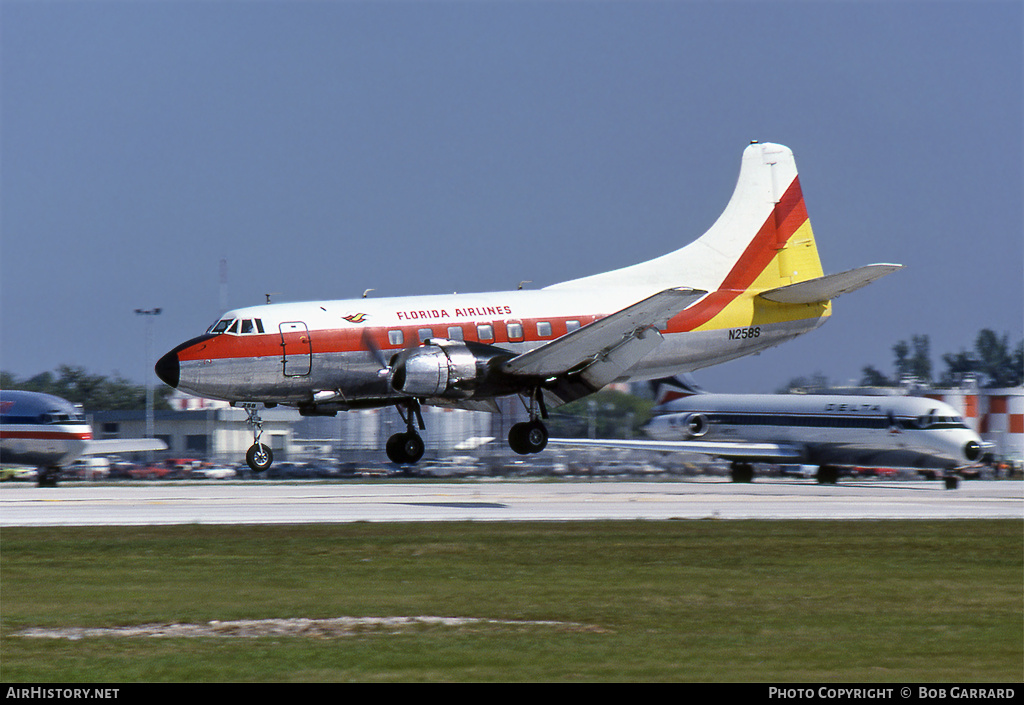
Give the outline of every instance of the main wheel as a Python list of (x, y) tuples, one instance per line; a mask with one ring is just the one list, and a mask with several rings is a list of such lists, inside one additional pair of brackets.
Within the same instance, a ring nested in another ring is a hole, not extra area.
[(425, 449), (425, 445), (422, 439), (418, 434), (412, 432), (393, 434), (386, 443), (386, 454), (391, 461), (397, 464), (414, 464), (422, 458)]
[(272, 449), (264, 444), (254, 444), (248, 450), (246, 456), (246, 461), (251, 470), (256, 473), (260, 473), (266, 470), (272, 465), (273, 459)]
[(837, 484), (839, 477), (839, 468), (834, 466), (827, 465), (823, 465), (819, 467), (816, 478), (819, 484)]
[(731, 481), (735, 483), (748, 483), (753, 482), (754, 474), (754, 469), (752, 464), (748, 463), (740, 463), (739, 462), (731, 464)]
[(527, 455), (541, 452), (546, 446), (548, 439), (548, 432), (544, 424), (539, 421), (515, 423), (510, 430), (508, 440), (510, 448), (519, 455)]

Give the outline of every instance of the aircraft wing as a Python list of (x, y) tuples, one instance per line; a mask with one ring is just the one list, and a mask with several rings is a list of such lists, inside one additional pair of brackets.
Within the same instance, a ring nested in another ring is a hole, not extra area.
[(805, 456), (804, 450), (797, 444), (777, 443), (694, 441), (622, 440), (612, 439), (562, 439), (550, 438), (547, 446), (578, 447), (603, 447), (651, 451), (697, 453), (730, 460), (754, 460), (766, 462), (794, 462), (802, 460)]
[(570, 372), (580, 372), (582, 377), (597, 388), (609, 383), (653, 350), (663, 339), (658, 329), (666, 327), (668, 320), (705, 295), (707, 291), (685, 288), (674, 288), (663, 291), (533, 350), (513, 358), (503, 364), (502, 371), (511, 375), (552, 377)]
[(167, 444), (157, 439), (136, 438), (138, 439), (121, 439), (89, 440), (82, 455), (98, 455), (167, 450)]
[(810, 304), (828, 301), (842, 294), (851, 292), (863, 287), (886, 275), (904, 268), (901, 264), (873, 264), (846, 271), (772, 289), (759, 294), (762, 298), (779, 303), (792, 304)]

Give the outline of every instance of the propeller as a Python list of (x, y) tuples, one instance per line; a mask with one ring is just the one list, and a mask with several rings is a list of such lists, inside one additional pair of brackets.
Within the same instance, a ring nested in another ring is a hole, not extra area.
[(364, 328), (361, 338), (361, 342), (364, 349), (368, 351), (380, 366), (383, 371), (391, 368), (384, 356), (383, 352), (373, 339), (368, 330)]

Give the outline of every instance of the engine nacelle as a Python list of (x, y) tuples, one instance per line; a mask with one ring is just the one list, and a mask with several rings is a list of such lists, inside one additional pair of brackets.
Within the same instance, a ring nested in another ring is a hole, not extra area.
[(682, 438), (698, 438), (705, 435), (710, 430), (710, 423), (707, 417), (701, 413), (669, 413), (653, 418), (645, 427), (645, 432), (653, 438), (660, 440), (678, 440)]
[(427, 397), (470, 398), (482, 377), (477, 365), (478, 359), (465, 344), (458, 341), (439, 339), (430, 339), (421, 346), (400, 354), (393, 365), (392, 386), (396, 391), (416, 397)]
[(699, 437), (703, 436), (708, 432), (710, 425), (707, 417), (699, 413), (694, 413), (686, 416), (684, 426), (687, 434), (691, 437)]

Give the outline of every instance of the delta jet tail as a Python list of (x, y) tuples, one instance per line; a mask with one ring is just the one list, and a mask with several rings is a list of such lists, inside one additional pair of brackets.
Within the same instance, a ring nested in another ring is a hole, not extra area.
[(369, 407), (396, 406), (408, 428), (387, 440), (387, 457), (399, 464), (417, 462), (423, 453), (421, 404), (496, 411), (496, 397), (519, 394), (528, 408), (530, 420), (511, 427), (509, 446), (519, 454), (540, 452), (547, 444), (546, 409), (590, 395), (611, 382), (671, 376), (765, 350), (821, 326), (831, 313), (831, 300), (899, 269), (901, 265), (877, 264), (834, 275), (824, 276), (791, 151), (778, 144), (752, 143), (744, 152), (737, 187), (724, 212), (704, 235), (679, 250), (647, 262), (530, 291), (274, 304), (227, 311), (205, 334), (177, 346), (158, 361), (155, 372), (168, 385), (196, 395), (229, 401), (247, 408), (255, 439), (246, 460), (258, 472), (272, 463), (271, 449), (259, 442), (261, 429), (256, 403), (292, 405), (308, 416)]
[(946, 486), (954, 489), (958, 483), (957, 471), (980, 461), (986, 448), (979, 435), (967, 427), (959, 413), (948, 405), (928, 398), (901, 396), (711, 394), (675, 380), (662, 380), (654, 416), (644, 429), (650, 440), (551, 439), (552, 445), (610, 447), (643, 450), (698, 453), (731, 461), (732, 481), (747, 482), (753, 480), (755, 462), (818, 465), (818, 482), (835, 483), (842, 467), (903, 468), (932, 471), (945, 476)]
[(0, 462), (38, 467), (37, 481), (40, 486), (54, 485), (61, 468), (74, 463), (80, 456), (164, 450), (168, 447), (163, 441), (152, 439), (122, 439), (94, 440), (90, 426), (77, 407), (67, 400), (52, 395), (28, 391), (0, 390)]

